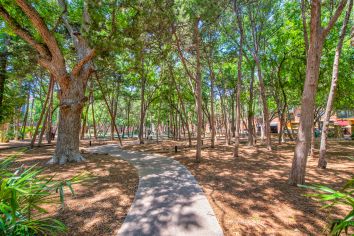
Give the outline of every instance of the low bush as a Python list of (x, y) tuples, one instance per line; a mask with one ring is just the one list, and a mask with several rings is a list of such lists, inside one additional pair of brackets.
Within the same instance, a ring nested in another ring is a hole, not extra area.
[(306, 196), (310, 197), (325, 203), (324, 208), (328, 208), (337, 205), (345, 205), (350, 209), (347, 215), (340, 219), (332, 219), (330, 227), (330, 235), (339, 236), (343, 231), (348, 235), (349, 230), (354, 227), (354, 177), (346, 183), (343, 188), (337, 191), (326, 186), (320, 185), (316, 185), (310, 186), (300, 185), (303, 187), (315, 190), (317, 193), (306, 194)]
[(57, 204), (61, 203), (61, 207), (64, 207), (64, 188), (66, 187), (74, 194), (72, 184), (80, 182), (87, 178), (87, 174), (80, 174), (68, 180), (57, 181), (50, 177), (40, 177), (43, 170), (34, 166), (27, 168), (20, 167), (15, 169), (10, 168), (14, 161), (15, 157), (9, 157), (0, 162), (0, 235), (12, 236), (27, 235), (55, 235), (66, 231), (66, 226), (61, 222), (55, 219), (46, 216), (47, 212), (43, 206), (46, 204)]

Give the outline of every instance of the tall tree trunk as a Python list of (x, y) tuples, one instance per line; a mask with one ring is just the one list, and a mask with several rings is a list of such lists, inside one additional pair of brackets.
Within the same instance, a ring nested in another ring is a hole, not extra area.
[(195, 80), (196, 84), (196, 90), (197, 118), (197, 135), (196, 156), (196, 162), (200, 162), (201, 160), (202, 137), (202, 122), (203, 124), (202, 117), (202, 84), (200, 58), (200, 39), (198, 26), (200, 21), (199, 17), (195, 22), (194, 27), (194, 37), (196, 49), (196, 76)]
[[(112, 118), (111, 116), (111, 125), (110, 129), (111, 127), (110, 134), (110, 139), (113, 140), (114, 140), (114, 133), (115, 119), (115, 115), (114, 113)], [(110, 107), (114, 110), (114, 108), (113, 108), (115, 105), (113, 98), (112, 98)]]
[(91, 107), (92, 117), (93, 123), (94, 135), (94, 139), (97, 140), (97, 128), (95, 116), (94, 107), (94, 96), (92, 96)]
[(214, 148), (215, 146), (215, 138), (216, 134), (215, 123), (215, 119), (214, 102), (214, 79), (215, 81), (214, 73), (211, 68), (211, 78), (210, 95), (210, 111), (211, 109), (210, 119), (211, 137), (211, 148)]
[(227, 111), (225, 103), (226, 103), (225, 100), (224, 96), (220, 93), (220, 91), (219, 90), (220, 95), (220, 99), (222, 112), (222, 120), (223, 118), (224, 127), (225, 133), (224, 131), (225, 139), (225, 144), (228, 145), (229, 145), (229, 138), (228, 131), (229, 133), (228, 122), (228, 118)]
[(51, 91), (49, 104), (48, 107), (47, 125), (47, 143), (50, 144), (51, 144), (52, 138), (52, 125), (53, 107), (53, 101), (54, 87), (55, 83), (53, 83), (53, 86)]
[(248, 146), (254, 146), (254, 140), (253, 135), (254, 137), (254, 116), (253, 103), (254, 91), (253, 87), (254, 79), (254, 66), (252, 66), (251, 71), (250, 85), (249, 92), (248, 110)]
[(260, 62), (258, 56), (256, 56), (255, 59), (256, 64), (257, 68), (257, 72), (259, 81), (262, 104), (263, 110), (264, 123), (263, 121), (264, 128), (264, 132), (266, 137), (266, 141), (267, 149), (269, 150), (273, 149), (271, 147), (271, 141), (270, 124), (268, 107), (267, 103), (267, 99), (265, 91), (264, 81), (263, 80)]
[[(111, 120), (111, 121), (115, 121), (116, 114), (115, 116), (114, 112), (116, 112), (115, 108), (109, 106), (109, 104), (108, 100), (104, 91), (101, 83), (100, 82), (97, 72), (95, 74), (97, 83), (98, 83), (100, 89), (103, 96), (104, 101), (107, 107), (107, 109), (109, 113)], [(121, 139), (119, 130), (115, 122), (111, 123), (111, 125), (113, 125), (115, 129), (118, 136), (118, 139), (121, 146), (123, 145)]]
[(6, 36), (4, 40), (3, 52), (0, 52), (0, 123), (2, 122), (4, 117), (3, 110), (3, 103), (5, 86), (6, 76), (6, 70), (8, 59), (8, 51), (7, 46), (9, 45), (10, 41), (8, 37)]
[(313, 125), (311, 131), (311, 144), (310, 153), (310, 157), (313, 158), (315, 157), (315, 122), (313, 122)]
[(21, 139), (24, 140), (26, 132), (27, 123), (29, 110), (30, 102), (30, 94), (31, 94), (29, 90), (27, 97), (26, 108), (26, 109), (23, 121), (22, 130)]
[(130, 124), (130, 108), (131, 104), (130, 106), (130, 100), (128, 101), (127, 116), (127, 136), (129, 139)]
[(185, 125), (187, 130), (188, 138), (188, 144), (190, 148), (192, 145), (192, 136), (189, 125), (188, 121), (188, 117), (185, 106), (179, 87), (176, 81), (176, 79), (173, 74), (173, 71), (171, 66), (169, 66), (170, 71), (172, 79), (174, 83), (176, 90), (177, 94), (181, 107), (182, 112), (184, 117)]
[[(83, 119), (81, 132), (80, 136), (80, 140), (84, 140), (85, 136), (86, 127), (88, 115), (88, 112), (90, 104), (88, 101), (88, 105), (87, 103), (86, 109), (84, 113), (84, 117)], [(90, 92), (89, 99), (90, 101), (91, 99), (91, 95), (92, 95)]]
[[(51, 106), (53, 95), (54, 82), (52, 83), (51, 83), (48, 91), (49, 95), (49, 103), (45, 114), (43, 123), (42, 128), (40, 133), (38, 142), (38, 146), (41, 146), (44, 133), (45, 133), (45, 130), (48, 130), (49, 125), (48, 122), (48, 118), (51, 114)], [(51, 78), (51, 80), (52, 80), (54, 81), (55, 80)]]
[(146, 111), (145, 110), (145, 89), (146, 81), (145, 76), (146, 75), (142, 74), (141, 83), (141, 88), (140, 101), (141, 99), (140, 108), (140, 113), (139, 130), (139, 142), (140, 144), (144, 144), (144, 124)]
[(339, 66), (340, 58), (344, 39), (345, 35), (353, 4), (353, 0), (350, 0), (348, 8), (342, 27), (338, 43), (336, 48), (332, 72), (332, 78), (330, 90), (328, 97), (327, 102), (322, 129), (320, 148), (320, 155), (318, 163), (319, 168), (325, 169), (327, 165), (326, 157), (327, 145), (327, 139), (329, 123), (330, 118), (332, 110), (334, 98), (335, 96), (337, 85)]
[[(231, 99), (231, 121), (230, 130), (231, 132), (230, 139), (235, 138), (236, 127), (235, 122), (235, 106), (238, 106), (234, 104), (236, 103), (235, 102), (234, 99)], [(237, 93), (235, 88), (235, 92), (234, 90), (233, 95), (235, 95), (235, 99), (237, 97)], [(235, 83), (237, 84), (237, 82)], [(237, 87), (237, 85), (235, 86)], [(232, 95), (231, 97), (233, 97)]]
[(42, 123), (43, 117), (46, 111), (48, 102), (50, 97), (50, 89), (53, 85), (54, 84), (54, 80), (53, 77), (51, 77), (49, 83), (49, 87), (44, 104), (43, 104), (41, 113), (35, 129), (30, 145), (31, 148), (35, 147), (34, 146), (39, 129), (39, 127)]
[[(235, 158), (239, 156), (240, 132), (240, 128), (241, 122), (240, 123), (241, 115), (241, 103), (240, 98), (241, 94), (242, 74), (242, 65), (243, 53), (242, 55), (243, 49), (243, 29), (242, 24), (239, 13), (238, 14), (238, 22), (240, 34), (240, 36), (238, 62), (238, 73), (237, 77), (236, 98), (236, 122), (235, 139), (235, 143), (234, 147), (233, 156)], [(236, 9), (237, 12), (239, 12), (239, 9)]]
[(311, 12), (310, 35), (309, 47), (306, 68), (306, 76), (301, 103), (301, 114), (298, 134), (291, 171), (289, 177), (289, 184), (293, 185), (304, 184), (305, 178), (307, 158), (311, 142), (311, 137), (314, 115), (315, 96), (316, 94), (319, 75), (320, 63), (324, 40), (342, 12), (346, 4), (347, 0), (341, 0), (335, 13), (331, 18), (328, 24), (325, 28), (322, 28), (321, 23), (321, 0), (312, 0), (311, 5)]

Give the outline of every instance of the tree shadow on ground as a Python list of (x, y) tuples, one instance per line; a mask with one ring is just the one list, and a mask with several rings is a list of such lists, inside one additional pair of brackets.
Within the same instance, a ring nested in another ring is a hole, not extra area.
[[(259, 145), (254, 148), (242, 146), (240, 158), (234, 159), (232, 155), (232, 146), (221, 145), (213, 149), (209, 148), (205, 144), (202, 163), (196, 164), (194, 160), (195, 150), (186, 147), (185, 143), (177, 142), (166, 142), (162, 145), (151, 144), (140, 146), (126, 147), (130, 149), (142, 149), (153, 152), (158, 151), (167, 155), (172, 156), (186, 166), (201, 184), (213, 207), (223, 228), (225, 235), (321, 235), (326, 234), (326, 225), (331, 218), (343, 214), (345, 209), (338, 207), (332, 212), (321, 208), (319, 203), (304, 196), (309, 190), (288, 185), (287, 181), (293, 155), (294, 146), (289, 144), (275, 145), (274, 151), (267, 151), (264, 146)], [(347, 158), (337, 158), (337, 156), (350, 153), (354, 146), (353, 141), (345, 144), (330, 143), (331, 147), (328, 160), (328, 170), (317, 169), (317, 159), (309, 158), (307, 170), (307, 184), (320, 183), (337, 189), (352, 176), (353, 164)], [(173, 149), (174, 145), (184, 146), (179, 152), (174, 153)]]
[(194, 178), (185, 167), (172, 159), (166, 158), (155, 155), (133, 152), (124, 152), (118, 151), (112, 155), (129, 161), (138, 168), (140, 179), (138, 190), (131, 208), (120, 231), (120, 235), (182, 235), (200, 235), (204, 234), (213, 235), (221, 235), (221, 231), (219, 228), (202, 190), (201, 189)]
[[(138, 184), (138, 177), (137, 170), (126, 161), (106, 155), (91, 155), (83, 154), (88, 161), (80, 163), (68, 163), (62, 166), (56, 165), (51, 166), (45, 165), (50, 158), (54, 151), (54, 147), (44, 147), (32, 150), (18, 157), (15, 164), (14, 168), (21, 166), (31, 166), (35, 164), (39, 167), (44, 167), (43, 176), (51, 176), (55, 175), (55, 179), (67, 179), (77, 174), (86, 171), (93, 177), (79, 184), (72, 185), (76, 195), (72, 196), (67, 188), (65, 192), (65, 209), (59, 210), (59, 204), (44, 206), (49, 211), (48, 215), (56, 218), (60, 220), (68, 227), (68, 232), (64, 235), (95, 235), (99, 236), (110, 235), (117, 233), (133, 201)], [(57, 195), (55, 198), (59, 199)]]

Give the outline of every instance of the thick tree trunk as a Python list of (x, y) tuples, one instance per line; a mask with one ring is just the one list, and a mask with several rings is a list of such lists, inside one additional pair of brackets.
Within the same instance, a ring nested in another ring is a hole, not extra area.
[(311, 5), (311, 12), (310, 35), (309, 47), (306, 68), (306, 77), (302, 96), (301, 109), (301, 113), (299, 131), (292, 164), (292, 167), (289, 178), (289, 183), (293, 185), (300, 184), (304, 184), (305, 180), (306, 165), (308, 152), (310, 147), (311, 133), (313, 124), (314, 110), (315, 97), (317, 89), (317, 84), (319, 76), (319, 69), (324, 40), (338, 19), (346, 4), (347, 0), (341, 0), (334, 14), (325, 28), (322, 28), (321, 23), (321, 0), (312, 0)]
[[(84, 97), (86, 82), (92, 71), (92, 59), (96, 53), (95, 49), (90, 49), (89, 44), (83, 36), (73, 29), (69, 22), (65, 1), (60, 1), (59, 4), (64, 10), (61, 16), (61, 20), (69, 33), (73, 43), (78, 61), (73, 68), (70, 74), (67, 71), (67, 66), (62, 51), (53, 32), (48, 27), (41, 16), (33, 6), (24, 0), (16, 0), (16, 4), (23, 14), (25, 14), (32, 25), (41, 37), (41, 44), (36, 40), (30, 32), (25, 29), (2, 7), (0, 9), (0, 14), (15, 33), (27, 42), (32, 48), (36, 50), (39, 60), (39, 64), (45, 68), (56, 78), (61, 90), (59, 93), (60, 109), (58, 135), (58, 139), (55, 154), (50, 162), (63, 164), (67, 161), (80, 161), (83, 159), (79, 152), (80, 120)], [(79, 31), (87, 33), (91, 21), (88, 12), (87, 4), (83, 4), (83, 22)], [(31, 146), (34, 146), (32, 141)]]
[(73, 78), (70, 82), (66, 91), (61, 90), (59, 94), (59, 100), (60, 104), (59, 117), (58, 138), (54, 156), (52, 158), (49, 162), (49, 164), (56, 164), (54, 163), (64, 164), (68, 162), (80, 162), (85, 160), (80, 153), (79, 148), (79, 139), (81, 123), (81, 116), (84, 102), (86, 101), (84, 94), (85, 88), (81, 78)]
[(311, 138), (314, 116), (314, 107), (315, 97), (319, 73), (320, 60), (322, 51), (323, 42), (323, 38), (321, 34), (320, 10), (320, 2), (313, 1), (312, 5), (311, 14), (311, 33), (306, 69), (306, 78), (303, 91), (301, 105), (301, 114), (297, 140), (292, 165), (292, 167), (289, 178), (289, 183), (293, 185), (300, 184), (304, 184), (305, 180), (305, 176), (307, 159), (311, 143)]
[(332, 78), (330, 90), (328, 97), (327, 102), (322, 129), (320, 148), (320, 154), (318, 164), (319, 168), (325, 169), (327, 165), (326, 157), (327, 145), (327, 139), (329, 122), (332, 110), (337, 85), (339, 66), (339, 64), (342, 48), (347, 26), (350, 16), (353, 4), (353, 0), (350, 0), (348, 8), (342, 27), (338, 43), (336, 48), (332, 72)]

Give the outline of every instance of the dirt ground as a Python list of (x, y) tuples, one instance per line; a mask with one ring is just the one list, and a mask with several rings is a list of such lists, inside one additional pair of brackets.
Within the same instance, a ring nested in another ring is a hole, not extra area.
[[(56, 165), (52, 166), (44, 165), (50, 158), (54, 151), (55, 146), (46, 146), (38, 148), (18, 156), (16, 165), (21, 165), (30, 166), (36, 164), (40, 167), (45, 167), (44, 175), (55, 175), (55, 179), (66, 179), (85, 171), (89, 172), (92, 178), (82, 183), (73, 186), (76, 195), (74, 198), (68, 189), (66, 191), (65, 203), (66, 203), (64, 210), (59, 210), (59, 205), (48, 207), (49, 215), (58, 219), (68, 226), (69, 231), (65, 234), (69, 236), (80, 235), (106, 236), (116, 234), (122, 223), (132, 203), (138, 184), (138, 177), (136, 169), (125, 161), (106, 155), (95, 155), (83, 154), (87, 161), (82, 163), (70, 163), (63, 166)], [(6, 156), (16, 153), (19, 149), (10, 149), (0, 151), (0, 159)]]
[[(165, 141), (157, 144), (155, 142), (142, 145), (126, 145), (124, 149), (144, 151), (163, 154), (174, 158), (186, 165), (199, 182), (207, 196), (214, 210), (226, 236), (245, 235), (327, 235), (327, 223), (334, 217), (345, 214), (347, 209), (337, 207), (331, 211), (321, 208), (321, 203), (315, 201), (304, 196), (309, 190), (297, 187), (289, 186), (287, 182), (293, 156), (294, 144), (274, 145), (274, 151), (267, 151), (264, 146), (248, 147), (244, 144), (240, 150), (241, 156), (237, 159), (232, 158), (232, 146), (219, 145), (212, 150), (206, 143), (201, 153), (203, 158), (200, 164), (195, 164), (195, 148), (187, 148), (187, 142)], [(354, 163), (348, 157), (354, 157), (354, 141), (345, 142), (329, 142), (328, 169), (322, 170), (316, 168), (318, 159), (308, 159), (306, 184), (320, 183), (338, 189), (354, 175)], [(174, 149), (174, 145), (178, 145), (178, 153)]]

